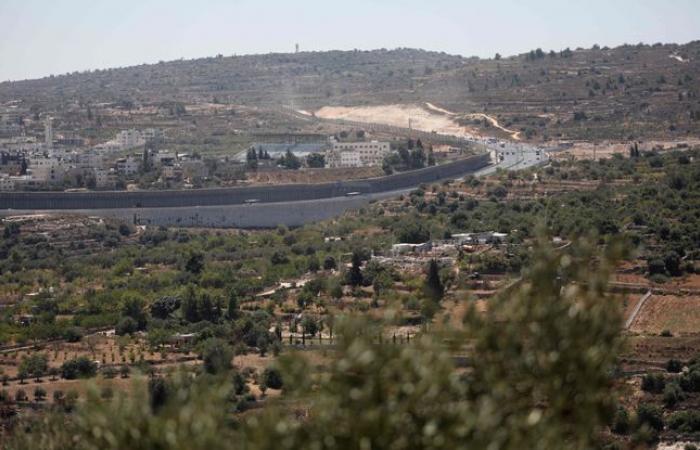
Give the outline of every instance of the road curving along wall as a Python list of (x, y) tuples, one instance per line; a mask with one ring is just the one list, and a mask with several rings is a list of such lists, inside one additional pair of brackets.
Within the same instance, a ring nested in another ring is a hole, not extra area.
[(317, 184), (298, 184), (186, 190), (80, 192), (0, 192), (0, 210), (40, 210), (44, 211), (61, 210), (89, 210), (167, 208), (242, 205), (253, 203), (274, 203), (295, 202), (343, 197), (350, 193), (369, 195), (408, 189), (419, 185), (462, 176), (476, 171), (490, 164), (490, 154), (480, 154), (445, 164), (383, 177), (361, 180), (356, 180)]

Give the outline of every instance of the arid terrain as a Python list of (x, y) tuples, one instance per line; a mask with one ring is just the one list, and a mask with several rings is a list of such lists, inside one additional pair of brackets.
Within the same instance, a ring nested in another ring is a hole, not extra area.
[[(581, 140), (686, 139), (700, 128), (699, 81), (700, 47), (697, 41), (682, 45), (627, 45), (615, 48), (599, 47), (525, 54), (499, 59), (480, 59), (409, 49), (341, 52), (314, 52), (249, 56), (217, 57), (54, 76), (37, 80), (0, 83), (0, 103), (20, 101), (41, 111), (53, 111), (93, 105), (96, 114), (109, 108), (120, 110), (125, 120), (141, 111), (163, 111), (175, 102), (186, 104), (193, 114), (200, 115), (200, 104), (217, 105), (218, 115), (229, 110), (286, 106), (308, 112), (331, 107), (433, 104), (435, 112), (453, 112), (462, 122), (480, 133), (501, 132), (515, 138), (542, 141), (557, 139)], [(407, 126), (407, 116), (387, 111), (386, 121)], [(426, 114), (413, 110), (418, 124)], [(426, 128), (436, 128), (428, 121)]]

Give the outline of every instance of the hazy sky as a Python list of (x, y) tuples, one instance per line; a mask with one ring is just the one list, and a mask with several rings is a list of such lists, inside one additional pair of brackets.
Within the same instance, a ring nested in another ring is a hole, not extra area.
[(612, 46), (624, 43), (686, 42), (700, 38), (700, 0), (590, 0), (582, 1), (552, 0), (286, 0), (0, 0), (0, 81), (32, 78), (78, 70), (125, 66), (173, 59), (250, 53), (291, 52), (297, 42), (302, 50), (361, 49), (413, 47), (471, 56), (491, 57), (495, 52), (508, 55), (540, 47), (547, 50), (590, 46), (595, 43)]

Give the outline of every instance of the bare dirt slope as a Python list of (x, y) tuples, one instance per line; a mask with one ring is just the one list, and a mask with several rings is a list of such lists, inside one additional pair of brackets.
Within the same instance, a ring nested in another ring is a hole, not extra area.
[(389, 105), (366, 106), (326, 106), (315, 112), (316, 117), (328, 119), (340, 119), (383, 124), (401, 127), (417, 129), (423, 131), (465, 137), (475, 137), (476, 133), (470, 128), (460, 125), (450, 116), (441, 112), (436, 112), (417, 104), (387, 104)]

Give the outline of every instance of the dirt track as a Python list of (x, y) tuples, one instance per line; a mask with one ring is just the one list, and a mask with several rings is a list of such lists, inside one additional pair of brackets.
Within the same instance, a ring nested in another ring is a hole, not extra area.
[[(502, 126), (495, 117), (482, 113), (476, 113), (472, 114), (467, 114), (463, 117), (476, 118), (480, 118), (485, 119), (489, 121), (493, 127), (497, 128), (511, 135), (511, 138), (515, 140), (520, 140), (520, 132), (508, 129)], [(428, 109), (450, 116), (457, 116), (458, 114), (445, 109), (435, 105), (429, 102), (424, 103)]]

